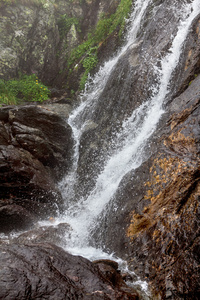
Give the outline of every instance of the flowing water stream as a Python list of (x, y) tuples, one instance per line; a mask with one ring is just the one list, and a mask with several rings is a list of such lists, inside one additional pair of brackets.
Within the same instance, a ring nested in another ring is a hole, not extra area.
[(137, 42), (137, 35), (144, 22), (146, 12), (148, 8), (154, 2), (151, 0), (136, 0), (129, 22), (129, 29), (125, 45), (114, 57), (104, 64), (94, 78), (89, 80), (85, 90), (81, 97), (81, 104), (74, 111), (69, 118), (68, 122), (72, 128), (75, 142), (74, 151), (73, 167), (69, 173), (62, 181), (59, 186), (63, 196), (68, 203), (68, 208), (63, 216), (56, 220), (56, 224), (61, 222), (65, 222), (70, 224), (72, 228), (72, 233), (68, 245), (67, 250), (74, 254), (82, 255), (90, 259), (105, 258), (109, 256), (101, 250), (101, 244), (104, 241), (99, 241), (99, 249), (94, 248), (89, 246), (88, 239), (91, 230), (95, 225), (95, 221), (112, 198), (116, 191), (123, 177), (130, 171), (139, 167), (143, 161), (144, 153), (149, 139), (153, 134), (164, 111), (163, 104), (169, 91), (169, 84), (179, 60), (183, 46), (193, 20), (200, 11), (200, 0), (188, 1), (183, 1), (181, 12), (176, 10), (176, 2), (172, 8), (177, 15), (177, 28), (175, 36), (171, 36), (171, 46), (161, 60), (159, 57), (159, 67), (154, 67), (154, 73), (157, 77), (157, 81), (155, 85), (151, 87), (152, 92), (152, 96), (134, 110), (129, 118), (125, 119), (115, 141), (116, 146), (113, 155), (105, 157), (106, 162), (103, 170), (98, 174), (94, 188), (87, 197), (82, 197), (74, 202), (74, 186), (78, 164), (79, 154), (80, 139), (86, 125), (91, 115), (95, 109), (96, 104), (106, 84), (118, 61), (131, 45)]
[[(130, 18), (130, 23), (127, 37), (127, 41), (124, 46), (117, 54), (117, 55), (104, 64), (92, 80), (88, 80), (85, 91), (81, 96), (81, 104), (69, 117), (68, 122), (72, 128), (75, 142), (73, 165), (71, 172), (66, 176), (60, 184), (60, 189), (64, 198), (67, 198), (68, 206), (66, 213), (61, 219), (71, 225), (73, 229), (73, 238), (70, 242), (71, 246), (73, 244), (71, 251), (74, 253), (85, 255), (90, 259), (97, 256), (105, 255), (102, 251), (89, 247), (87, 239), (91, 225), (95, 223), (95, 218), (100, 214), (105, 206), (109, 201), (116, 190), (123, 176), (131, 169), (139, 166), (141, 162), (136, 162), (134, 158), (135, 154), (141, 146), (142, 135), (130, 130), (130, 125), (133, 130), (136, 124), (138, 126), (142, 117), (146, 112), (148, 108), (148, 103), (141, 106), (135, 111), (129, 119), (124, 122), (119, 138), (120, 142), (118, 146), (121, 148), (122, 144), (120, 137), (127, 136), (123, 142), (124, 146), (120, 151), (118, 151), (108, 160), (102, 173), (98, 176), (95, 187), (87, 198), (82, 198), (74, 202), (74, 185), (76, 181), (76, 173), (78, 164), (79, 154), (80, 139), (85, 127), (93, 112), (100, 96), (114, 68), (122, 55), (126, 52), (130, 45), (136, 41), (137, 34), (143, 21), (146, 10), (152, 0), (137, 0), (134, 9)], [(124, 153), (124, 162), (120, 159), (122, 152)], [(132, 140), (133, 136), (135, 136), (135, 140)], [(135, 145), (133, 148), (133, 142)]]

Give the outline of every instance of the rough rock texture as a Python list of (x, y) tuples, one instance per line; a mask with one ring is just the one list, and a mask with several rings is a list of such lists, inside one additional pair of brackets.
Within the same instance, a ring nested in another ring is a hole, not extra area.
[[(45, 226), (38, 227), (36, 224), (36, 228), (31, 229), (26, 232), (21, 234), (16, 238), (15, 238), (11, 241), (15, 243), (26, 244), (39, 243), (43, 243), (45, 242), (54, 244), (58, 246), (63, 246), (61, 247), (67, 246), (67, 243), (70, 238), (72, 229), (71, 228), (69, 224), (65, 223), (61, 223), (57, 225)], [(54, 223), (54, 219), (52, 218), (49, 220), (53, 223)]]
[[(160, 294), (162, 299), (199, 299), (200, 295), (200, 270), (199, 265), (200, 229), (200, 187), (199, 182), (200, 176), (199, 159), (200, 141), (199, 137), (200, 125), (200, 90), (199, 88), (200, 80), (199, 76), (184, 93), (174, 100), (170, 108), (171, 116), (167, 124), (167, 132), (162, 136), (158, 150), (156, 154), (152, 156), (148, 163), (143, 165), (143, 170), (147, 168), (148, 176), (148, 180), (144, 181), (143, 197), (140, 201), (140, 207), (144, 207), (142, 211), (133, 210), (131, 214), (131, 223), (127, 229), (127, 235), (131, 240), (129, 250), (132, 255), (130, 264), (135, 267), (147, 277), (153, 286), (154, 294)], [(150, 203), (146, 205), (145, 201)]]
[[(200, 59), (199, 15), (194, 21), (184, 47), (179, 64), (170, 83), (171, 92), (167, 96), (165, 104), (166, 113), (162, 117), (157, 130), (150, 142), (146, 153), (146, 161), (137, 169), (127, 174), (123, 179), (115, 196), (115, 201), (111, 202), (106, 209), (109, 213), (95, 229), (93, 237), (98, 245), (98, 240), (102, 239), (106, 247), (128, 261), (130, 266), (140, 277), (149, 281), (154, 299), (200, 299), (200, 285), (199, 252), (200, 242), (199, 231), (200, 209), (199, 205), (200, 195), (199, 177), (200, 123), (199, 117), (200, 85)], [(145, 35), (140, 43), (129, 48), (128, 52), (121, 58), (115, 70), (108, 81), (95, 112), (91, 119), (96, 124), (83, 134), (79, 171), (80, 181), (88, 187), (97, 173), (102, 167), (101, 162), (103, 150), (112, 152), (113, 145), (109, 143), (111, 139), (113, 122), (118, 121), (119, 127), (124, 114), (129, 116), (130, 112), (151, 95), (152, 90), (147, 88), (155, 83), (155, 78), (152, 74), (151, 63), (156, 63), (158, 55), (163, 55), (168, 47), (170, 33), (174, 34), (175, 15), (168, 14), (164, 3), (158, 9), (154, 18), (147, 26)], [(143, 55), (146, 51), (152, 54), (149, 69), (147, 61), (143, 61)], [(85, 160), (89, 176), (84, 182), (83, 171), (84, 162)], [(91, 175), (91, 182), (87, 182)]]
[(113, 280), (92, 263), (84, 258), (67, 253), (62, 249), (52, 244), (45, 243), (41, 244), (37, 244), (21, 245), (17, 244), (7, 245), (0, 245), (0, 299), (50, 299), (54, 300), (75, 299), (83, 299), (87, 300), (91, 299), (124, 300), (134, 300), (139, 299), (136, 292), (124, 284), (116, 270), (111, 267), (112, 273), (116, 273), (115, 279), (119, 276), (117, 280)]
[[(153, 137), (144, 153), (145, 160), (141, 166), (133, 172), (129, 172), (123, 179), (118, 190), (115, 195), (115, 203), (111, 202), (105, 210), (110, 212), (100, 222), (95, 225), (95, 230), (91, 235), (91, 245), (93, 237), (98, 245), (100, 239), (107, 249), (126, 259), (130, 268), (138, 275), (149, 282), (152, 293), (154, 299), (182, 299), (191, 300), (200, 298), (200, 286), (199, 253), (200, 245), (199, 226), (200, 214), (199, 201), (200, 197), (199, 178), (199, 134), (200, 130), (199, 126), (200, 74), (200, 24), (198, 16), (192, 25), (188, 36), (185, 42), (179, 64), (172, 74), (172, 79), (169, 84), (170, 91), (165, 100), (165, 106), (166, 112), (163, 116)], [(129, 117), (133, 110), (153, 94), (152, 86), (157, 88), (158, 82), (153, 65), (159, 68), (161, 59), (171, 51), (171, 37), (176, 35), (177, 24), (181, 11), (182, 1), (176, 1), (177, 13), (171, 8), (174, 4), (174, 0), (164, 1), (152, 1), (137, 36), (137, 42), (129, 47), (124, 55), (120, 58), (103, 91), (97, 104), (93, 103), (93, 113), (80, 140), (80, 153), (78, 169), (79, 180), (77, 184), (77, 194), (84, 195), (94, 186), (95, 178), (104, 166), (105, 153), (111, 156), (115, 149), (115, 138), (124, 119)], [(17, 157), (13, 163), (14, 177), (7, 176), (4, 187), (12, 181), (18, 184), (18, 174), (14, 167), (19, 161), (18, 157), (23, 157), (20, 179), (20, 189), (25, 193), (33, 183), (40, 195), (43, 190), (47, 191), (47, 181), (52, 186), (56, 179), (52, 174), (46, 153), (42, 152), (43, 146), (36, 151), (37, 159), (33, 159), (32, 139), (27, 140), (26, 145), (21, 137), (26, 138), (25, 129), (29, 124), (18, 125), (19, 120), (12, 117), (12, 112), (8, 115), (7, 111), (2, 110), (0, 114), (2, 119), (0, 141), (7, 151), (2, 152), (2, 169), (7, 175), (8, 161), (12, 156), (14, 149), (17, 148)], [(79, 288), (76, 296), (74, 284), (79, 276), (73, 273), (71, 285), (74, 289), (63, 288), (63, 274), (57, 266), (60, 287), (57, 289), (57, 278), (53, 285), (48, 283), (54, 273), (44, 279), (43, 272), (39, 273), (40, 283), (44, 280), (49, 294), (49, 287), (56, 286), (52, 293), (56, 293), (61, 289), (62, 295), (69, 293), (69, 297), (80, 298), (82, 294)], [(41, 255), (48, 252), (44, 246), (31, 245), (19, 246), (12, 243), (4, 252), (25, 253), (28, 257), (39, 246)], [(101, 288), (93, 289), (89, 283), (88, 289), (84, 291), (84, 297), (115, 299), (110, 288), (108, 294), (101, 294)], [(31, 180), (27, 175), (26, 169), (30, 161), (35, 171), (40, 167), (43, 173), (42, 184), (38, 178), (38, 172)], [(98, 266), (103, 274), (109, 273), (110, 280), (116, 279), (115, 275), (109, 266), (99, 262)], [(1, 211), (9, 213), (9, 209), (13, 202), (12, 193), (8, 199), (2, 201), (5, 206)], [(22, 200), (18, 194), (20, 205), (27, 209), (31, 206), (29, 199)], [(52, 261), (58, 250), (52, 245), (53, 249), (47, 261)], [(33, 279), (30, 289), (25, 277), (25, 283), (32, 292), (37, 285)], [(38, 242), (43, 238), (48, 240), (48, 231), (42, 235), (38, 234)], [(47, 267), (45, 258), (41, 264), (46, 271), (51, 263)], [(24, 243), (27, 236), (23, 235), (18, 239)], [(16, 263), (18, 271), (14, 268), (14, 272), (20, 272), (17, 258)], [(40, 196), (39, 207), (44, 202)], [(50, 145), (46, 145), (47, 149), (52, 153)], [(39, 205), (37, 201), (32, 201), (32, 205)], [(23, 281), (23, 273), (17, 277)], [(58, 177), (56, 166), (55, 162), (55, 173)], [(74, 261), (73, 270), (77, 269)], [(18, 149), (19, 142), (23, 147)], [(40, 264), (36, 261), (37, 269)], [(57, 298), (53, 294), (52, 299)], [(36, 135), (35, 130), (31, 133)]]
[[(161, 55), (165, 55), (171, 45), (170, 37), (176, 35), (176, 27), (177, 17), (168, 9), (169, 3), (159, 5), (161, 1), (157, 1), (150, 6), (144, 18), (143, 28), (138, 34), (137, 42), (129, 46), (126, 52), (120, 57), (103, 90), (98, 101), (93, 103), (93, 111), (90, 115), (90, 119), (81, 137), (80, 145), (80, 153), (78, 169), (79, 180), (77, 191), (84, 194), (93, 188), (97, 174), (104, 168), (105, 160), (105, 156), (112, 155), (115, 151), (115, 139), (118, 131), (120, 131), (123, 120), (129, 117), (141, 104), (152, 96), (153, 91), (152, 87), (156, 88), (157, 82), (155, 71), (153, 67), (155, 65), (159, 67)], [(185, 45), (183, 55), (181, 55), (180, 63), (179, 67), (175, 69), (173, 78), (170, 83), (170, 93), (167, 100), (172, 101), (173, 97), (180, 94), (196, 76), (200, 71), (200, 64), (199, 59), (200, 53), (199, 32), (200, 28), (199, 17), (197, 17), (193, 24)], [(142, 125), (138, 122), (138, 128)], [(165, 120), (163, 117), (163, 125)], [(82, 188), (80, 192), (80, 184)], [(175, 5), (182, 5), (177, 3)]]
[[(60, 194), (56, 187), (56, 183), (71, 164), (70, 158), (73, 145), (70, 126), (66, 124), (65, 120), (60, 117), (55, 113), (41, 107), (32, 105), (34, 106), (10, 107), (0, 108), (0, 125), (1, 129), (0, 134), (0, 188), (1, 192), (0, 207), (7, 206), (1, 211), (1, 215), (0, 229), (6, 228), (3, 220), (7, 217), (15, 230), (23, 225), (15, 222), (21, 214), (22, 207), (31, 213), (37, 216), (47, 216), (52, 213), (53, 215), (62, 205), (62, 199)], [(14, 209), (13, 221), (10, 213), (11, 207), (15, 208)], [(17, 205), (20, 208), (18, 213), (16, 209)], [(24, 217), (24, 225), (27, 223)]]
[[(0, 32), (1, 36), (0, 45), (0, 78), (7, 79), (11, 77), (15, 77), (24, 72), (28, 74), (36, 73), (43, 82), (51, 86), (66, 87), (68, 71), (67, 64), (67, 59), (72, 49), (83, 41), (87, 39), (87, 34), (93, 29), (97, 22), (101, 13), (113, 13), (119, 3), (119, 0), (115, 1), (99, 0), (91, 1), (85, 0), (81, 1), (77, 0), (50, 0), (18, 0), (17, 2), (13, 1), (4, 1), (0, 3)], [(76, 73), (73, 80), (71, 80), (69, 89), (75, 89), (79, 84), (74, 80), (78, 78), (80, 74)]]
[(7, 205), (0, 207), (0, 232), (9, 233), (14, 229), (15, 231), (19, 230), (23, 230), (25, 228), (29, 227), (33, 224), (35, 220), (31, 212), (25, 209), (21, 206), (19, 205), (13, 204), (11, 205)]
[[(115, 204), (110, 204), (109, 211), (113, 211), (100, 225), (103, 239), (107, 247), (115, 250), (118, 255), (124, 257), (129, 262), (129, 266), (142, 278), (148, 280), (152, 289), (153, 299), (200, 299), (200, 270), (199, 265), (200, 229), (200, 188), (199, 184), (200, 174), (199, 156), (200, 150), (200, 104), (200, 75), (190, 83), (186, 90), (172, 101), (168, 106), (168, 111), (161, 122), (151, 146), (152, 155), (137, 169), (124, 177), (117, 192)], [(98, 238), (100, 233), (97, 229), (96, 233)], [(182, 74), (183, 79), (185, 74)]]

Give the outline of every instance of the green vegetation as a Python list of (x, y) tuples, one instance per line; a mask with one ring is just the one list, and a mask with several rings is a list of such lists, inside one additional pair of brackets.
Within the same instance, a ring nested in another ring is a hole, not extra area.
[(62, 15), (59, 19), (57, 25), (58, 23), (59, 34), (60, 32), (61, 37), (64, 37), (68, 32), (73, 24), (75, 25), (77, 31), (80, 31), (79, 24), (79, 22), (77, 18), (73, 17), (69, 17), (67, 16), (69, 15), (66, 14)]
[[(44, 6), (42, 7), (48, 6), (48, 1), (46, 0), (0, 0), (0, 8), (7, 5), (17, 4), (28, 5), (33, 4), (37, 6)], [(53, 3), (53, 0), (49, 1), (52, 3)]]
[(81, 76), (80, 85), (80, 90), (83, 90), (89, 74), (92, 69), (96, 66), (98, 62), (97, 53), (98, 47), (91, 47), (86, 53), (86, 57), (83, 59), (82, 64), (84, 68), (85, 71), (82, 77)]
[(16, 2), (16, 0), (0, 0), (0, 7), (4, 6), (5, 5), (10, 5)]
[(8, 80), (9, 81), (0, 80), (0, 104), (5, 104), (9, 105), (18, 104), (23, 101), (32, 101), (43, 102), (43, 101), (48, 99), (50, 91), (49, 90), (45, 85), (38, 81), (38, 77), (34, 74), (32, 75), (23, 75), (20, 79), (16, 79)]
[(98, 49), (112, 33), (117, 30), (120, 38), (125, 27), (125, 23), (130, 11), (132, 4), (132, 0), (121, 0), (121, 1), (115, 13), (109, 16), (103, 14), (98, 22), (96, 27), (94, 31), (88, 35), (88, 39), (73, 50), (68, 60), (68, 66), (72, 73), (72, 66), (81, 63), (85, 71), (80, 81), (80, 89), (83, 89), (85, 85), (89, 72), (97, 65), (98, 61), (97, 55)]
[(194, 78), (190, 81), (188, 85), (190, 86), (193, 81), (198, 75), (199, 74), (194, 74)]

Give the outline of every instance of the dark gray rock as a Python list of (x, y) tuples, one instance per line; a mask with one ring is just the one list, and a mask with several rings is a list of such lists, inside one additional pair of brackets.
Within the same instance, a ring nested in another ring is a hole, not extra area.
[(63, 201), (59, 191), (57, 190), (56, 184), (71, 165), (71, 158), (73, 143), (70, 127), (62, 117), (55, 113), (39, 106), (31, 105), (33, 106), (9, 107), (0, 108), (0, 115), (1, 119), (0, 128), (0, 186), (1, 192), (0, 207), (16, 204), (33, 213), (36, 218), (52, 216), (59, 210), (61, 210)]
[(106, 247), (114, 250), (117, 255), (127, 260), (129, 265), (141, 278), (149, 280), (154, 296), (163, 299), (199, 299), (199, 291), (200, 274), (198, 266), (199, 260), (198, 252), (200, 247), (199, 184), (200, 175), (199, 170), (200, 130), (199, 126), (200, 106), (200, 76), (198, 76), (180, 96), (174, 99), (169, 106), (168, 120), (159, 129), (154, 137), (156, 145), (152, 154), (138, 169), (127, 174), (123, 179), (115, 196), (115, 202), (106, 207), (109, 213), (100, 223), (93, 236), (97, 244), (99, 239), (103, 240)]
[[(59, 246), (67, 246), (66, 243), (67, 237), (70, 238), (71, 234), (71, 230), (72, 230), (69, 224), (65, 223), (61, 223), (57, 225), (56, 225), (37, 227), (24, 233), (23, 233), (16, 238), (13, 239), (12, 242), (22, 244), (42, 243), (46, 242), (58, 245)], [(50, 221), (54, 222), (53, 218), (50, 218)]]
[[(117, 271), (118, 267), (118, 265), (116, 262), (109, 260), (103, 259), (101, 260), (93, 261), (93, 264), (95, 264), (106, 279), (107, 279), (115, 286), (117, 286), (126, 293), (130, 294), (130, 297), (132, 293), (132, 289), (127, 286), (124, 281), (120, 272), (121, 271)], [(137, 296), (136, 294), (135, 296)]]
[(25, 106), (19, 108), (17, 107), (9, 111), (9, 120), (11, 127), (13, 138), (22, 148), (28, 151), (36, 158), (44, 164), (44, 166), (50, 166), (53, 170), (53, 175), (59, 180), (62, 176), (62, 170), (66, 170), (70, 164), (70, 156), (69, 154), (72, 148), (73, 141), (71, 135), (71, 128), (67, 125), (65, 120), (48, 108), (40, 106)]
[(46, 243), (40, 244), (19, 245), (21, 244), (0, 245), (0, 299), (42, 299), (56, 299), (60, 300), (69, 299), (104, 299), (117, 300), (121, 299), (126, 300), (135, 300), (139, 299), (137, 293), (129, 287), (125, 292), (125, 287), (110, 281), (94, 264), (86, 259), (79, 256), (74, 256), (66, 252), (62, 249), (54, 245)]
[(12, 204), (14, 205), (6, 205), (2, 207), (0, 207), (0, 232), (9, 233), (12, 231), (23, 230), (33, 225), (35, 220), (35, 216), (29, 211), (22, 207), (18, 205)]

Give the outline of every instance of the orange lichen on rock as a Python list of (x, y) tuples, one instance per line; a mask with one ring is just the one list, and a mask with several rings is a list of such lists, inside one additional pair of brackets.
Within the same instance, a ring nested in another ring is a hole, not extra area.
[(193, 51), (192, 50), (191, 48), (188, 53), (188, 54), (185, 66), (185, 72), (187, 70), (190, 64), (190, 60), (192, 56)]
[(200, 21), (199, 19), (198, 24), (196, 29), (196, 33), (198, 36), (199, 39), (200, 37)]
[[(128, 228), (127, 233), (127, 237), (132, 237), (154, 225), (158, 219), (164, 219), (167, 214), (171, 214), (175, 217), (174, 215), (180, 204), (191, 188), (192, 179), (194, 175), (197, 164), (197, 162), (182, 159), (178, 156), (173, 156), (163, 157), (160, 153), (157, 158), (155, 158), (150, 169), (150, 180), (143, 185), (148, 188), (145, 193), (144, 198), (146, 200), (150, 200), (150, 204), (143, 209), (143, 213), (141, 215), (137, 214), (133, 211), (131, 214), (131, 223)], [(182, 152), (183, 153), (195, 151), (195, 140), (191, 137), (186, 137), (180, 132), (173, 133), (164, 141), (164, 145), (169, 148), (173, 148), (176, 153)], [(164, 226), (168, 226), (167, 224), (163, 224)]]
[(127, 236), (130, 237), (141, 232), (141, 231), (145, 230), (151, 226), (151, 221), (149, 217), (148, 219), (148, 214), (142, 215), (144, 216), (134, 213), (136, 212), (133, 212), (132, 217), (132, 221), (129, 227), (128, 228), (127, 232)]
[(164, 144), (166, 146), (171, 150), (176, 151), (174, 152), (184, 154), (191, 153), (196, 153), (196, 146), (195, 139), (191, 136), (186, 136), (182, 133), (180, 132), (185, 129), (183, 128), (184, 129), (177, 131), (179, 132), (172, 133), (169, 137), (165, 139)]

